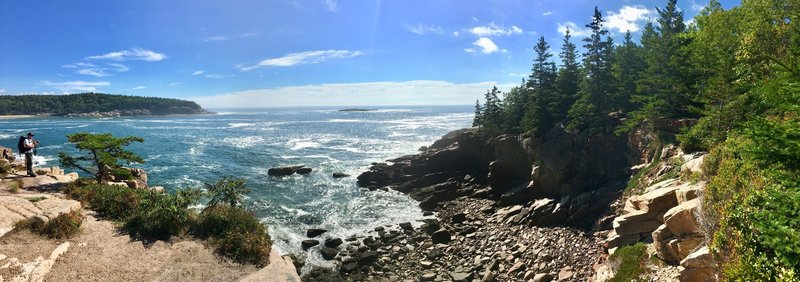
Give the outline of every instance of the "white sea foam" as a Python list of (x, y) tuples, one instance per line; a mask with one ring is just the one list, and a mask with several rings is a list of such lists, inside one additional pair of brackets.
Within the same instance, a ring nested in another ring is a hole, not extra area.
[(256, 125), (255, 123), (229, 123), (229, 128), (233, 128), (248, 127)]
[(303, 149), (308, 148), (317, 148), (323, 146), (319, 143), (315, 142), (310, 139), (290, 139), (286, 144), (287, 147), (294, 151)]
[(72, 126), (68, 126), (64, 128), (68, 128), (71, 129), (78, 128), (82, 128), (87, 127), (90, 125), (88, 124), (80, 124), (82, 125)]
[(234, 147), (243, 149), (246, 148), (250, 148), (261, 144), (265, 141), (264, 138), (257, 136), (246, 136), (242, 137), (228, 137), (223, 139), (224, 143)]
[(0, 139), (7, 139), (15, 137), (17, 137), (16, 134), (0, 134)]

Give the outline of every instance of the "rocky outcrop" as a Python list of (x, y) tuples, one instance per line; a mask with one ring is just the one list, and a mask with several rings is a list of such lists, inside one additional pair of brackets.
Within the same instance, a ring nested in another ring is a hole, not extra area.
[(371, 190), (386, 186), (407, 194), (420, 202), (423, 209), (432, 210), (443, 203), (462, 196), (470, 196), (495, 200), (505, 206), (520, 205), (529, 206), (539, 199), (552, 199), (557, 205), (538, 209), (527, 222), (539, 224), (588, 226), (617, 198), (629, 172), (628, 165), (630, 158), (624, 137), (618, 137), (612, 134), (599, 134), (593, 135), (569, 133), (557, 126), (540, 138), (511, 135), (487, 137), (477, 128), (459, 130), (449, 133), (418, 155), (405, 156), (382, 163), (374, 163), (370, 170), (358, 176), (358, 184)]
[(291, 258), (287, 256), (281, 256), (273, 249), (270, 254), (269, 264), (265, 267), (256, 272), (244, 277), (238, 281), (245, 282), (299, 282), (301, 281), (293, 262)]
[(102, 111), (98, 111), (83, 113), (72, 113), (64, 115), (67, 117), (76, 117), (93, 118), (116, 117), (127, 116), (142, 117), (151, 116), (153, 115), (151, 111), (146, 109), (134, 109), (132, 110), (124, 110)]
[(304, 166), (306, 165), (293, 165), (295, 166), (290, 166), (271, 168), (267, 171), (269, 176), (278, 177), (282, 177), (291, 175), (296, 173), (302, 175), (304, 175), (312, 172), (312, 169)]
[(57, 190), (65, 184), (77, 179), (77, 174), (70, 174), (64, 175), (62, 170), (55, 167), (44, 169), (50, 173), (31, 177), (24, 177), (24, 175), (10, 174), (0, 182), (0, 237), (14, 228), (14, 224), (19, 221), (34, 218), (42, 222), (47, 222), (60, 214), (82, 209), (79, 201), (63, 198), (57, 195), (42, 192)]

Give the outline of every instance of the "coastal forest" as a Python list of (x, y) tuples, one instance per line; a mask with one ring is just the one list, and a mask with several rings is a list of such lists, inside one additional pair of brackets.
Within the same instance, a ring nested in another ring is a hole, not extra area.
[(567, 31), (559, 47), (551, 47), (543, 36), (533, 45), (534, 56), (531, 74), (517, 86), (504, 93), (496, 88), (486, 91), (484, 102), (476, 101), (474, 125), (491, 134), (528, 134), (544, 137), (550, 128), (560, 127), (572, 133), (585, 135), (612, 134), (623, 135), (643, 126), (656, 133), (663, 130), (665, 124), (687, 121), (675, 140), (659, 140), (665, 143), (678, 143), (685, 152), (705, 151), (710, 152), (703, 167), (708, 183), (703, 208), (709, 221), (712, 253), (720, 263), (723, 276), (732, 280), (759, 281), (767, 277), (794, 282), (800, 275), (800, 99), (800, 2), (793, 0), (743, 0), (740, 6), (727, 10), (714, 0), (694, 19), (688, 20), (676, 6), (676, 0), (669, 0), (664, 7), (658, 8), (657, 18), (647, 24), (638, 39), (627, 33), (621, 42), (615, 42), (604, 27), (603, 13), (596, 8), (591, 22), (585, 26), (592, 32), (585, 38), (576, 39)]
[(126, 115), (158, 115), (181, 114), (197, 114), (202, 113), (206, 111), (193, 101), (154, 97), (143, 97), (97, 93), (79, 93), (66, 95), (21, 95), (17, 96), (7, 95), (0, 96), (0, 115), (52, 115), (61, 116), (65, 115), (98, 112), (108, 112), (117, 111), (131, 113)]

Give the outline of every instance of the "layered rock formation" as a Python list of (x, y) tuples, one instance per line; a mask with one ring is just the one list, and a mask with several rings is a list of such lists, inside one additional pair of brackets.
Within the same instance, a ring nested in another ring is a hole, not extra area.
[(506, 135), (488, 138), (477, 129), (468, 129), (449, 133), (418, 155), (406, 156), (373, 165), (370, 170), (358, 176), (358, 185), (372, 189), (385, 186), (408, 194), (413, 198), (420, 201), (423, 209), (432, 210), (440, 203), (462, 196), (470, 196), (497, 200), (502, 206), (522, 205), (532, 209), (530, 223), (542, 225), (568, 225), (588, 227), (608, 208), (608, 204), (617, 198), (630, 172), (628, 168), (632, 157), (624, 136), (609, 134), (585, 135), (569, 133), (556, 126), (541, 138)]

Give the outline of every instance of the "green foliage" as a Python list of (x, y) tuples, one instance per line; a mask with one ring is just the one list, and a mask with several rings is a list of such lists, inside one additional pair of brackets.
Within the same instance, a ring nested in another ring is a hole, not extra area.
[(244, 195), (250, 192), (250, 190), (246, 188), (244, 180), (225, 176), (227, 177), (220, 178), (216, 183), (211, 184), (209, 183), (205, 183), (205, 187), (209, 194), (211, 194), (211, 198), (207, 205), (210, 207), (216, 206), (220, 204), (226, 204), (235, 207), (241, 205), (242, 200)]
[(90, 208), (96, 211), (104, 217), (114, 220), (123, 220), (127, 218), (139, 207), (140, 203), (147, 195), (149, 191), (138, 189), (132, 189), (127, 187), (112, 185), (93, 184), (85, 186), (73, 186), (69, 188), (67, 192), (71, 197), (84, 203), (88, 203)]
[(141, 200), (131, 216), (126, 219), (123, 228), (133, 235), (162, 239), (169, 239), (170, 237), (180, 235), (188, 231), (194, 220), (195, 212), (187, 208), (199, 200), (200, 194), (198, 190), (190, 190), (180, 191), (173, 194), (164, 194), (153, 191), (148, 192)]
[(252, 264), (261, 267), (269, 263), (269, 257), (272, 243), (268, 235), (249, 232), (241, 233), (235, 232), (231, 232), (224, 237), (219, 239), (215, 242), (216, 248), (216, 252), (221, 255), (229, 258), (239, 263), (246, 264)]
[(95, 93), (79, 93), (81, 94), (61, 95), (0, 95), (0, 115), (21, 115), (45, 114), (64, 115), (74, 113), (106, 112), (116, 110), (123, 111), (146, 110), (155, 115), (176, 114), (196, 114), (206, 112), (194, 102), (190, 101), (166, 98), (126, 96)]
[(622, 247), (614, 252), (608, 259), (619, 264), (615, 276), (608, 280), (609, 282), (638, 281), (639, 276), (645, 272), (644, 264), (646, 263), (646, 252), (647, 245), (643, 243), (638, 243), (634, 245)]
[(581, 81), (579, 94), (580, 98), (573, 104), (568, 113), (569, 121), (567, 127), (574, 130), (582, 130), (587, 129), (592, 132), (602, 131), (607, 124), (607, 114), (615, 108), (614, 102), (615, 84), (612, 73), (613, 51), (613, 42), (607, 31), (603, 26), (604, 20), (599, 9), (595, 6), (594, 15), (591, 23), (585, 26), (591, 30), (590, 36), (584, 39), (584, 47), (586, 51), (583, 55), (585, 75), (583, 81)]
[(28, 199), (30, 202), (35, 203), (39, 202), (48, 198), (44, 196), (36, 196), (38, 197), (28, 198)]
[(80, 209), (67, 213), (62, 213), (45, 223), (36, 218), (31, 218), (17, 222), (14, 228), (24, 229), (28, 229), (33, 232), (52, 239), (68, 239), (73, 237), (78, 234), (83, 220)]
[(144, 163), (144, 159), (130, 151), (125, 150), (124, 148), (134, 142), (145, 142), (142, 138), (131, 136), (120, 138), (113, 137), (110, 133), (96, 134), (82, 132), (67, 135), (68, 142), (74, 144), (77, 149), (87, 154), (75, 157), (70, 156), (63, 152), (59, 152), (59, 160), (62, 165), (67, 168), (75, 168), (95, 176), (96, 181), (101, 181), (110, 177), (113, 173), (121, 168), (120, 161), (127, 164), (134, 163)]

